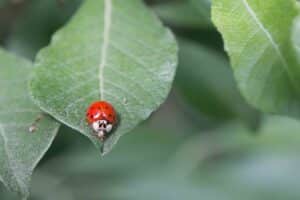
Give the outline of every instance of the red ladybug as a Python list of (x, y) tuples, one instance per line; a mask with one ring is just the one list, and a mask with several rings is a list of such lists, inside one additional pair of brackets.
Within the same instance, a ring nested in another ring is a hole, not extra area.
[(96, 134), (98, 138), (102, 141), (106, 138), (107, 134), (111, 132), (117, 121), (117, 116), (114, 107), (109, 103), (105, 101), (98, 101), (93, 103), (88, 107), (88, 108), (86, 112), (86, 118), (88, 123)]

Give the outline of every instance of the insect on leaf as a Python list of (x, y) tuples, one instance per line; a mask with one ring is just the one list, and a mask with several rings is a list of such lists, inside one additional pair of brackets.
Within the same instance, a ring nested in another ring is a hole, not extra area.
[(60, 121), (77, 130), (92, 140), (96, 146), (100, 147), (100, 142), (93, 134), (91, 128), (86, 124), (85, 114), (86, 110), (91, 103), (98, 100), (104, 100), (110, 102), (115, 108), (118, 113), (119, 124), (110, 137), (104, 143), (102, 154), (107, 153), (122, 135), (130, 131), (149, 116), (165, 99), (170, 89), (175, 74), (177, 59), (177, 45), (170, 31), (162, 26), (161, 22), (148, 10), (140, 0), (125, 1), (121, 0), (89, 0), (84, 3), (68, 25), (54, 35), (50, 46), (40, 52), (37, 58), (36, 69), (31, 84), (31, 92), (36, 103), (44, 110)]

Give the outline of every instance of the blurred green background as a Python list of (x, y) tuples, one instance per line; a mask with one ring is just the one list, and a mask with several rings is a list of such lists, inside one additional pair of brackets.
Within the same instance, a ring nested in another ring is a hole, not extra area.
[[(300, 200), (300, 174), (298, 170), (300, 166), (300, 123), (292, 119), (276, 116), (267, 116), (260, 113), (247, 104), (239, 93), (226, 55), (223, 50), (222, 40), (210, 20), (210, 0), (188, 0), (176, 1), (148, 0), (147, 4), (176, 35), (180, 49), (178, 70), (172, 91), (166, 102), (149, 119), (131, 133), (126, 135), (109, 155), (103, 158), (86, 138), (66, 127), (62, 127), (52, 146), (39, 165), (33, 176), (32, 183), (31, 200), (83, 200), (109, 200), (192, 199), (217, 200)], [(0, 0), (0, 44), (10, 51), (33, 60), (37, 52), (49, 43), (52, 34), (66, 23), (80, 5), (81, 0)], [(18, 199), (0, 185), (0, 200)]]

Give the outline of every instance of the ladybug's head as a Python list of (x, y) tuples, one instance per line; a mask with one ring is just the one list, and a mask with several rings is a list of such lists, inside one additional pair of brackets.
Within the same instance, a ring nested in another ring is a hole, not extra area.
[(93, 130), (96, 132), (98, 137), (102, 140), (104, 140), (105, 136), (112, 130), (113, 126), (114, 125), (110, 124), (107, 120), (100, 120), (93, 122), (92, 125)]

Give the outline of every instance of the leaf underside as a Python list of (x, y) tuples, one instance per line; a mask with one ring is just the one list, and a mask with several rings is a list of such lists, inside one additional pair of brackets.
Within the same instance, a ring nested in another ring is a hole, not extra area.
[(97, 147), (101, 146), (100, 142), (93, 134), (85, 119), (85, 111), (91, 103), (100, 99), (105, 100), (113, 104), (118, 113), (119, 123), (112, 135), (105, 142), (103, 148), (103, 154), (107, 153), (117, 141), (121, 135), (131, 130), (150, 115), (165, 99), (170, 89), (175, 74), (177, 59), (177, 46), (172, 35), (144, 5), (140, 0), (125, 1), (121, 0), (108, 0), (102, 1), (90, 0), (85, 2), (69, 24), (55, 34), (49, 47), (41, 51), (37, 58), (36, 70), (30, 85), (33, 98), (38, 105), (57, 119), (87, 136)]
[(291, 42), (291, 26), (295, 17), (298, 13), (295, 0), (267, 0), (263, 1), (257, 0), (213, 0), (212, 16), (213, 20), (218, 29), (221, 33), (225, 42), (225, 49), (228, 53), (231, 59), (231, 63), (240, 89), (242, 93), (248, 101), (250, 103), (263, 111), (273, 113), (283, 114), (298, 117), (300, 116), (300, 106), (299, 101), (300, 87), (300, 66), (296, 58), (295, 52)]
[(0, 83), (1, 87), (0, 94), (0, 173), (0, 179), (7, 188), (20, 194), (25, 200), (29, 194), (29, 187), (30, 177), (34, 168), (47, 150), (52, 142), (58, 130), (59, 124), (46, 115), (37, 125), (37, 130), (33, 133), (29, 133), (29, 127), (42, 112), (33, 103), (28, 95), (27, 84), (29, 74), (32, 69), (32, 64), (26, 61), (8, 54), (0, 49), (0, 57), (1, 61), (0, 66)]

